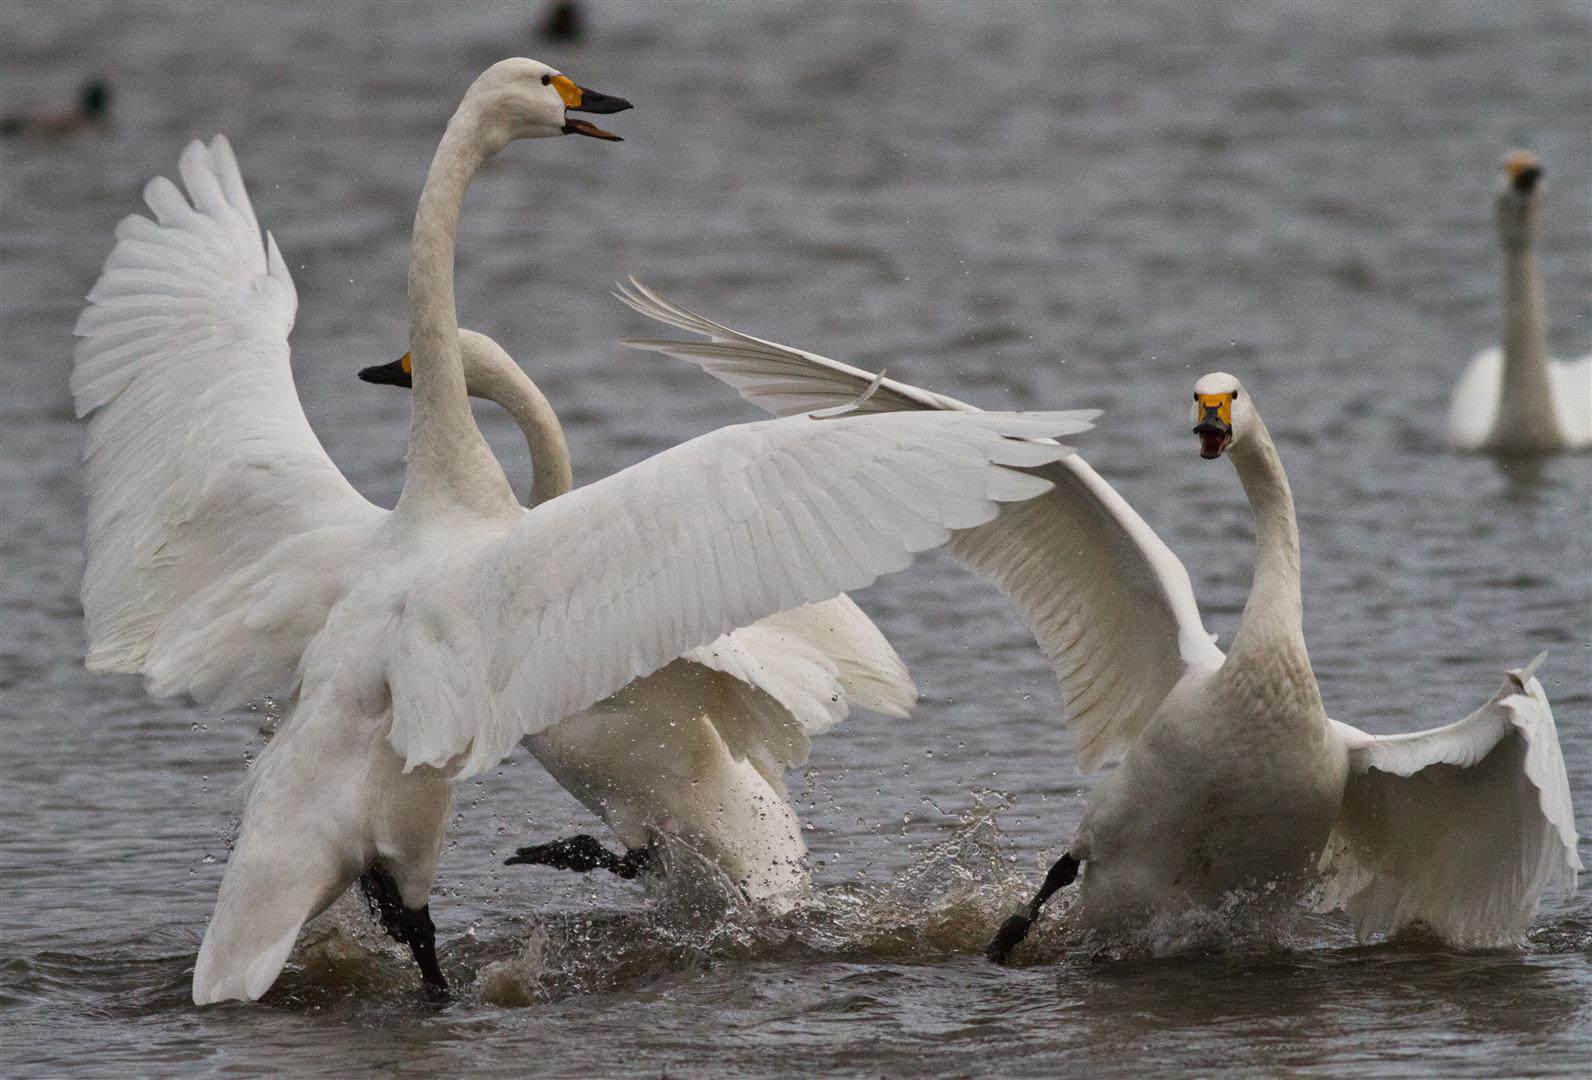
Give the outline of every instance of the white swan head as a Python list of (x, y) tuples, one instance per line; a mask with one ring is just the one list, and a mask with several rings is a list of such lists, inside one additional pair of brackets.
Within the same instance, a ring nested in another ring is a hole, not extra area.
[(1528, 246), (1536, 231), (1542, 199), (1544, 169), (1539, 160), (1527, 150), (1515, 150), (1506, 155), (1503, 162), (1501, 183), (1496, 199), (1496, 221), (1500, 237), (1506, 248), (1519, 249)]
[[(491, 400), (500, 400), (502, 386), (523, 374), (513, 359), (491, 337), (461, 327), (458, 331), (459, 345), (467, 392), (470, 396)], [(412, 357), (406, 352), (399, 360), (362, 369), (358, 374), (359, 379), (375, 384), (412, 388)]]
[(629, 101), (583, 88), (553, 67), (528, 58), (511, 58), (496, 63), (480, 75), (468, 89), (458, 111), (474, 113), (481, 130), (493, 141), (505, 146), (514, 140), (576, 134), (612, 141), (622, 141), (620, 137), (586, 121), (568, 116), (570, 112), (615, 113), (631, 108)]
[(1218, 458), (1231, 447), (1241, 446), (1255, 426), (1256, 416), (1252, 403), (1236, 377), (1224, 372), (1215, 372), (1204, 376), (1196, 383), (1192, 411), (1193, 433), (1200, 437), (1201, 457), (1208, 459)]

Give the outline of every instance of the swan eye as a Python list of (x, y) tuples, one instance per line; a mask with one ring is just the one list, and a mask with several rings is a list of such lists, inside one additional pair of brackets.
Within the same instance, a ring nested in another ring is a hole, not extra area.
[(1232, 398), (1235, 402), (1239, 398), (1240, 392), (1235, 389), (1232, 394)]
[(541, 77), (541, 81), (542, 85), (546, 86), (551, 84), (552, 78), (550, 74), (544, 74)]

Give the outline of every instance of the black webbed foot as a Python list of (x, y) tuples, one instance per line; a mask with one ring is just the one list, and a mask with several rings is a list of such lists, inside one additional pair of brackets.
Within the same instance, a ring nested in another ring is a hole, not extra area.
[(413, 909), (404, 907), (396, 881), (388, 870), (378, 863), (373, 865), (359, 879), (360, 888), (372, 912), (380, 921), (386, 933), (396, 941), (408, 946), (421, 971), (426, 995), (432, 1001), (448, 1000), (449, 988), (437, 959), (435, 945), (435, 929), (429, 913), (429, 904)]
[(1004, 964), (1012, 950), (1025, 939), (1045, 902), (1059, 889), (1071, 883), (1076, 877), (1080, 863), (1069, 854), (1064, 854), (1050, 869), (1043, 884), (1028, 905), (1026, 911), (1015, 913), (1004, 922), (985, 950), (985, 957), (996, 964)]
[(622, 878), (631, 879), (650, 866), (651, 857), (648, 849), (627, 850), (624, 856), (616, 856), (602, 845), (595, 837), (583, 834), (537, 845), (519, 848), (514, 855), (505, 860), (505, 865), (524, 864), (549, 866), (554, 868), (585, 872), (599, 869), (606, 870)]

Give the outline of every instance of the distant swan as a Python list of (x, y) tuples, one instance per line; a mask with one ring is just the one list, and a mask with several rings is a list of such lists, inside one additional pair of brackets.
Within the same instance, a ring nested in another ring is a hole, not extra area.
[[(660, 838), (675, 838), (719, 867), (751, 901), (787, 903), (807, 884), (806, 848), (785, 787), (784, 772), (806, 763), (811, 739), (847, 716), (849, 702), (896, 717), (909, 716), (917, 690), (887, 639), (845, 595), (775, 615), (722, 636), (584, 711), (522, 741), (529, 751), (562, 785), (613, 829), (627, 850), (621, 858), (586, 834), (521, 849), (508, 863), (540, 864), (575, 870), (604, 869), (628, 878), (655, 867), (652, 853)], [(529, 505), (538, 505), (572, 490), (571, 464), (561, 424), (546, 397), (517, 363), (490, 337), (461, 328), (460, 349), (468, 393), (503, 406), (523, 433), (534, 466)], [(380, 385), (411, 386), (411, 357), (361, 370), (360, 378)]]
[(1449, 412), (1449, 438), (1456, 449), (1528, 454), (1592, 447), (1592, 354), (1570, 361), (1549, 360), (1544, 296), (1535, 250), (1540, 227), (1543, 197), (1542, 167), (1531, 154), (1519, 150), (1506, 157), (1504, 181), (1495, 200), (1496, 223), (1502, 252), (1504, 330), (1502, 347), (1489, 349), (1476, 357), (1452, 395)]
[[(1058, 673), (1080, 766), (1118, 765), (1096, 787), (1072, 841), (1027, 909), (1003, 926), (987, 954), (1004, 961), (1049, 897), (1087, 864), (1080, 907), (1086, 924), (1115, 927), (1160, 912), (1212, 907), (1234, 889), (1268, 883), (1297, 883), (1301, 896), (1325, 870), (1324, 908), (1344, 908), (1362, 937), (1421, 921), (1457, 945), (1514, 941), (1534, 915), (1546, 885), (1573, 892), (1580, 864), (1566, 772), (1552, 715), (1532, 664), (1513, 672), (1493, 700), (1457, 724), (1414, 734), (1376, 737), (1326, 717), (1303, 639), (1299, 546), (1291, 493), (1273, 442), (1249, 396), (1231, 375), (1212, 374), (1196, 386), (1194, 412), (1204, 458), (1229, 453), (1255, 513), (1257, 562), (1251, 594), (1230, 652), (1224, 656), (1201, 623), (1186, 569), (1141, 518), (1076, 454), (1034, 471), (1054, 484), (1051, 491), (953, 539), (947, 550), (1009, 593)], [(858, 368), (746, 335), (701, 317), (634, 282), (620, 297), (642, 314), (711, 339), (706, 342), (647, 340), (627, 343), (692, 361), (771, 413), (796, 413), (841, 399), (874, 378)], [(864, 409), (968, 410), (961, 402), (887, 378)]]
[[(72, 392), (87, 426), (88, 558), (83, 590), (91, 669), (142, 673), (155, 696), (186, 694), (218, 712), (286, 685), (290, 712), (248, 776), (242, 822), (194, 971), (195, 1003), (257, 998), (274, 983), (303, 925), (363, 875), (389, 933), (409, 945), (433, 994), (445, 992), (428, 905), (455, 782), (494, 766), (522, 736), (539, 732), (736, 627), (867, 584), (1011, 503), (1036, 496), (1048, 485), (1017, 470), (1064, 457), (1067, 449), (1020, 440), (1081, 432), (1093, 414), (1045, 413), (942, 417), (803, 417), (723, 428), (525, 512), (473, 421), (465, 391), (452, 282), (456, 230), (468, 182), (483, 163), (514, 140), (572, 134), (617, 138), (568, 112), (627, 108), (530, 59), (511, 59), (492, 66), (468, 89), (435, 154), (415, 215), (408, 295), (414, 390), (406, 479), (396, 508), (385, 512), (358, 495), (329, 459), (307, 423), (292, 381), (286, 340), (298, 308), (294, 285), (273, 239), (262, 237), (226, 140), (190, 144), (178, 162), (188, 195), (162, 177), (144, 189), (157, 221), (127, 217), (79, 324)], [(591, 190), (546, 189), (547, 201), (592, 199)]]

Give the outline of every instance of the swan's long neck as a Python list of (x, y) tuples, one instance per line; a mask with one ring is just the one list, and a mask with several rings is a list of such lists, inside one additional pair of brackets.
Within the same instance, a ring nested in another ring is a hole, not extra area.
[(532, 459), (533, 479), (528, 505), (534, 506), (572, 490), (572, 472), (568, 448), (560, 422), (550, 403), (531, 379), (516, 365), (511, 365), (513, 373), (493, 380), (484, 396), (497, 403), (507, 411), (522, 431)]
[(516, 504), (506, 477), (475, 424), (469, 408), (458, 341), (458, 324), (453, 285), (455, 244), (459, 218), (468, 185), (482, 163), (503, 147), (488, 140), (468, 98), (451, 119), (430, 167), (415, 218), (408, 288), (409, 334), (413, 373), (413, 406), (406, 480), (397, 511), (418, 505), (448, 506), (485, 513), (497, 513)]
[(1560, 439), (1548, 369), (1545, 305), (1533, 240), (1528, 231), (1517, 244), (1506, 243), (1503, 250), (1504, 304), (1503, 368), (1501, 398), (1494, 426), (1495, 436), (1513, 442), (1555, 442)]
[(1254, 677), (1254, 690), (1268, 698), (1282, 698), (1320, 710), (1320, 699), (1303, 636), (1299, 536), (1290, 486), (1272, 438), (1257, 413), (1251, 413), (1253, 425), (1242, 441), (1233, 445), (1229, 454), (1250, 502), (1256, 529), (1255, 568), (1251, 590), (1229, 653), (1227, 667)]

